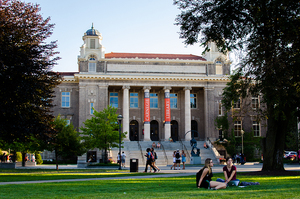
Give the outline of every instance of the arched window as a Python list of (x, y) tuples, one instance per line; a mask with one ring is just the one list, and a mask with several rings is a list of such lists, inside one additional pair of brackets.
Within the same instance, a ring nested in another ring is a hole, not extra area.
[(93, 55), (92, 54), (89, 58), (88, 69), (89, 72), (96, 72), (96, 57)]

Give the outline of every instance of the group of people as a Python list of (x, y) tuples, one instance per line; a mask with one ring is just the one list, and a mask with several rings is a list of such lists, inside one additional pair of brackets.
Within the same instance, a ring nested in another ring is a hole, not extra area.
[(180, 170), (180, 164), (182, 161), (183, 167), (182, 169), (185, 169), (186, 155), (183, 149), (181, 154), (178, 148), (177, 150), (173, 152), (173, 165), (171, 167), (171, 171), (173, 167), (175, 171), (176, 170)]
[(160, 149), (161, 146), (159, 142), (157, 144), (154, 142), (153, 141), (152, 148), (155, 148)]
[(154, 173), (158, 171), (159, 173), (160, 169), (155, 165), (156, 158), (157, 160), (157, 156), (156, 152), (155, 152), (153, 147), (151, 148), (147, 148), (145, 156), (147, 158), (146, 163), (146, 165), (144, 173), (147, 173), (148, 167), (149, 165), (150, 167), (150, 172), (152, 171), (151, 169), (155, 170), (154, 171)]
[(225, 189), (228, 185), (232, 185), (236, 186), (240, 183), (238, 179), (236, 179), (236, 172), (237, 172), (236, 168), (233, 164), (233, 161), (231, 157), (227, 157), (226, 160), (227, 165), (223, 167), (223, 169), (225, 180), (223, 179), (218, 178), (217, 181), (213, 181), (210, 179), (214, 176), (213, 175), (212, 171), (213, 163), (212, 159), (208, 158), (205, 160), (205, 164), (203, 168), (196, 174), (196, 180), (197, 186), (198, 188), (215, 189)]
[(120, 164), (121, 164), (121, 166), (125, 168), (125, 167), (126, 153), (125, 155), (124, 150), (121, 155), (121, 157), (119, 152), (117, 158), (117, 163)]

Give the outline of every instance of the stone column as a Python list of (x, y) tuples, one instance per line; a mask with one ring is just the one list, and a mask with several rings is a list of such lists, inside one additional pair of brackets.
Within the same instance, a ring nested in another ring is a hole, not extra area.
[(144, 89), (144, 141), (150, 141), (150, 91), (151, 87), (146, 87), (146, 86), (142, 89)]
[[(205, 112), (204, 116), (205, 122), (205, 139), (209, 138), (207, 137), (212, 137), (212, 135), (215, 130), (213, 122), (214, 120), (214, 97), (213, 92), (212, 92), (214, 88), (212, 87), (205, 87), (204, 90), (204, 102)], [(211, 119), (210, 116), (210, 115), (211, 115)], [(212, 114), (208, 114), (210, 113)], [(209, 133), (210, 132), (212, 133)]]
[(121, 88), (123, 88), (123, 117), (122, 126), (123, 132), (127, 132), (126, 137), (124, 140), (127, 141), (129, 140), (129, 132), (130, 134), (129, 125), (129, 92), (130, 86), (126, 85), (125, 85)]
[[(187, 141), (191, 140), (191, 113), (190, 96), (190, 90), (193, 88), (189, 87), (186, 87), (184, 88), (185, 92), (185, 131), (184, 133), (186, 134), (185, 139)], [(187, 133), (188, 132), (190, 133)]]
[(165, 115), (164, 113), (165, 118), (164, 116), (165, 121), (164, 126), (165, 132), (165, 136), (164, 136), (166, 140), (171, 136), (171, 118), (170, 101), (170, 93), (171, 87), (164, 87), (165, 97), (164, 101), (165, 103), (164, 111)]

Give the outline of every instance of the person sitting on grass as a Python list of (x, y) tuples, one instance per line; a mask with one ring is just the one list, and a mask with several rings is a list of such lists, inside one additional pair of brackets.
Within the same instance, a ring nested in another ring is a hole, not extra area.
[(226, 163), (227, 165), (223, 167), (224, 177), (225, 175), (225, 180), (224, 180), (220, 178), (217, 179), (218, 182), (224, 182), (228, 185), (226, 186), (238, 186), (238, 185), (240, 181), (237, 179), (236, 178), (236, 174), (237, 170), (235, 166), (233, 165), (233, 161), (231, 157), (227, 157), (226, 159)]
[(208, 158), (205, 160), (205, 164), (204, 166), (196, 175), (196, 180), (197, 186), (198, 188), (215, 189), (215, 190), (220, 189), (225, 189), (226, 187), (226, 183), (219, 182), (215, 181), (213, 181), (210, 179), (214, 176), (213, 175), (212, 171), (213, 163), (212, 159)]

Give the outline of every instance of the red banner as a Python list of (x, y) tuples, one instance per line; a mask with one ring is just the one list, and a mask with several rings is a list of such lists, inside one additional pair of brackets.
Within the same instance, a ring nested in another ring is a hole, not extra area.
[(144, 98), (144, 122), (150, 122), (150, 98)]
[(165, 122), (170, 122), (171, 120), (170, 105), (170, 98), (165, 98)]

